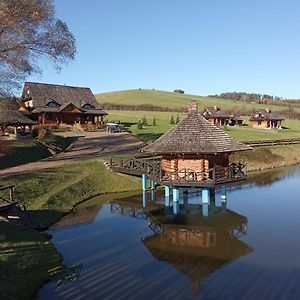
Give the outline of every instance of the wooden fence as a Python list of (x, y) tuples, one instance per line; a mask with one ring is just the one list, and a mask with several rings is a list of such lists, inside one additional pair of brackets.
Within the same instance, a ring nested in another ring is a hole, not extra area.
[(270, 146), (285, 145), (300, 144), (300, 138), (297, 138), (293, 139), (287, 139), (273, 140), (269, 140), (251, 141), (243, 142), (243, 143), (248, 145), (252, 147), (257, 147)]

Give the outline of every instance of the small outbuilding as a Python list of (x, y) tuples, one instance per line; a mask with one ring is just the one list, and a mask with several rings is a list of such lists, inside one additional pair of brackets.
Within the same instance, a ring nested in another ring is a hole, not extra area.
[(31, 132), (32, 125), (36, 125), (36, 123), (24, 115), (19, 111), (18, 112), (19, 105), (16, 99), (0, 99), (0, 136), (8, 136), (17, 138), (19, 136), (24, 136)]
[(274, 112), (269, 109), (258, 109), (251, 117), (249, 120), (251, 125), (253, 128), (268, 129), (280, 129), (281, 127), (282, 122), (284, 119), (276, 113)]

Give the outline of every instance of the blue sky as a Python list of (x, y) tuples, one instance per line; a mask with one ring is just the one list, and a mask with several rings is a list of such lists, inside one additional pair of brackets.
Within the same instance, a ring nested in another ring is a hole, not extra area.
[(49, 62), (42, 61), (41, 65), (43, 72), (42, 76), (33, 76), (27, 80), (90, 87), (94, 93), (137, 88), (152, 88), (171, 91), (180, 88), (191, 94), (205, 95), (220, 93), (226, 91), (238, 91), (257, 92), (291, 98), (300, 98), (300, 1), (292, 0), (205, 0), (87, 0), (54, 0), (57, 16), (65, 21), (76, 38), (77, 48), (76, 60), (66, 65), (59, 74)]

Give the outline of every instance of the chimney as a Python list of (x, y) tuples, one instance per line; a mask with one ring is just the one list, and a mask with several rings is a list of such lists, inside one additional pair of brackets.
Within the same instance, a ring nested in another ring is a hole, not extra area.
[(189, 114), (191, 112), (197, 112), (198, 110), (198, 103), (196, 101), (192, 101), (192, 102), (188, 104), (188, 110)]

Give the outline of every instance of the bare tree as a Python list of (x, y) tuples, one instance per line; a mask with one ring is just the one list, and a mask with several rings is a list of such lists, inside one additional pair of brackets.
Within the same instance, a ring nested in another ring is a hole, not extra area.
[(62, 64), (66, 63), (70, 60), (74, 59), (76, 51), (75, 44), (75, 39), (65, 23), (59, 19), (55, 17), (53, 0), (0, 0), (0, 96), (11, 94), (20, 86), (22, 82), (28, 75), (41, 72), (37, 62), (38, 58), (46, 57), (53, 61), (55, 66), (60, 69)]

